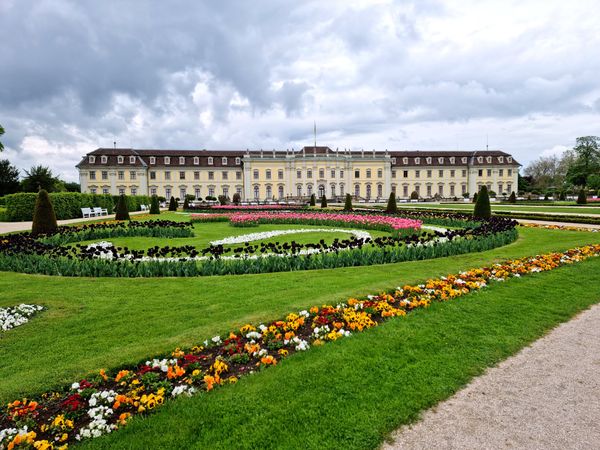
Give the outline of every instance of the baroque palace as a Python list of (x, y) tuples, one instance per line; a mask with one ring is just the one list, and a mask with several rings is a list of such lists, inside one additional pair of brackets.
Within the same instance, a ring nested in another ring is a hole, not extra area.
[(222, 195), (231, 198), (236, 191), (244, 201), (287, 200), (305, 199), (313, 193), (320, 197), (324, 195), (331, 199), (341, 198), (348, 192), (357, 199), (368, 201), (383, 201), (393, 191), (399, 199), (409, 199), (414, 192), (421, 198), (451, 198), (472, 195), (484, 185), (499, 195), (508, 195), (517, 189), (519, 163), (503, 151), (367, 151), (333, 150), (325, 146), (309, 146), (297, 151), (262, 151), (160, 150), (121, 148), (99, 148), (84, 156), (78, 166), (82, 192), (103, 194), (152, 195), (183, 198), (192, 194), (196, 199)]

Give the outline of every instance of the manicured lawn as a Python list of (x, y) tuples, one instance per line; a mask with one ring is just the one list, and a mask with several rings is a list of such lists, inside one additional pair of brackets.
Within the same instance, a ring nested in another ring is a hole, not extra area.
[[(600, 214), (600, 207), (586, 206), (573, 206), (523, 205), (516, 204), (512, 205), (500, 204), (491, 203), (492, 211), (506, 211), (529, 212), (543, 213), (578, 214)], [(433, 204), (429, 203), (425, 204), (413, 203), (399, 203), (397, 208), (418, 208), (433, 209), (456, 210), (473, 212), (474, 203), (440, 204)]]
[[(194, 237), (188, 238), (177, 238), (161, 239), (146, 237), (134, 237), (112, 238), (108, 240), (116, 246), (126, 246), (134, 250), (147, 249), (156, 245), (161, 246), (168, 245), (172, 247), (191, 245), (199, 249), (203, 249), (209, 246), (211, 241), (219, 240), (228, 237), (278, 230), (319, 229), (345, 229), (341, 227), (335, 227), (304, 225), (289, 225), (267, 224), (254, 227), (233, 227), (226, 222), (215, 222), (211, 223), (194, 223)], [(250, 242), (254, 245), (264, 242), (264, 243), (277, 242), (281, 243), (294, 241), (300, 244), (317, 243), (322, 239), (328, 244), (332, 243), (334, 239), (349, 239), (352, 234), (343, 232), (328, 232), (324, 233), (315, 231), (311, 233), (300, 233), (284, 235)], [(374, 230), (366, 230), (372, 237), (389, 236), (390, 233)], [(81, 241), (82, 244), (88, 244), (99, 240)], [(244, 244), (232, 244), (225, 247), (238, 247)], [(181, 216), (175, 216), (174, 220), (183, 221)]]
[(4, 335), (0, 349), (0, 402), (67, 384), (91, 371), (134, 363), (153, 355), (169, 351), (178, 346), (192, 345), (244, 323), (273, 320), (291, 311), (325, 303), (334, 303), (352, 296), (362, 296), (408, 283), (417, 283), (425, 279), (487, 264), (499, 260), (570, 248), (576, 246), (600, 241), (600, 235), (594, 233), (524, 229), (520, 229), (521, 236), (517, 242), (491, 251), (434, 260), (340, 269), (237, 276), (156, 279), (68, 278), (8, 273), (0, 273), (0, 307), (24, 302), (42, 304), (50, 308), (31, 322)]
[(600, 300), (600, 285), (585, 282), (594, 278), (600, 269), (600, 257), (553, 271), (494, 284), (486, 290), (409, 314), (406, 318), (392, 320), (372, 330), (294, 356), (272, 368), (210, 393), (170, 402), (155, 415), (133, 420), (126, 428), (111, 435), (84, 442), (82, 447), (98, 449), (127, 448), (206, 448), (366, 449), (378, 447), (387, 434), (403, 423), (414, 421), (422, 411), (451, 395), (472, 378), (542, 335), (554, 326)]

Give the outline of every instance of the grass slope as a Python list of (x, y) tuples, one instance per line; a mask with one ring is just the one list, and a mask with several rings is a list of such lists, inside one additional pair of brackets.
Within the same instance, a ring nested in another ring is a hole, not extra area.
[(27, 324), (4, 334), (0, 348), (0, 402), (66, 385), (92, 371), (134, 363), (180, 346), (192, 345), (245, 323), (274, 320), (289, 312), (320, 304), (343, 301), (352, 296), (361, 296), (395, 287), (400, 284), (414, 284), (430, 278), (488, 264), (494, 261), (565, 249), (593, 242), (600, 242), (600, 234), (534, 229), (520, 229), (520, 239), (513, 244), (490, 251), (434, 260), (341, 269), (238, 276), (153, 279), (68, 278), (0, 272), (0, 306), (9, 306), (23, 302), (40, 304), (50, 307)]
[[(412, 313), (407, 318), (393, 320), (373, 330), (297, 355), (270, 369), (213, 392), (171, 402), (152, 417), (135, 419), (125, 430), (82, 444), (83, 448), (103, 449), (120, 448), (214, 448), (358, 449), (376, 448), (390, 431), (404, 423), (414, 421), (422, 411), (449, 397), (472, 378), (542, 335), (554, 326), (600, 300), (600, 285), (586, 283), (600, 271), (600, 258), (575, 265), (494, 285), (485, 291)], [(567, 302), (563, 292), (571, 293)]]

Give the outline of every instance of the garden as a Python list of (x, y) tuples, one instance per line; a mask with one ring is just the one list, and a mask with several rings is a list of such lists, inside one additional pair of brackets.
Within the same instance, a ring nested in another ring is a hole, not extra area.
[(508, 218), (475, 219), (469, 214), (415, 210), (392, 215), (376, 211), (346, 212), (322, 210), (282, 211), (241, 211), (218, 208), (209, 212), (144, 215), (130, 221), (97, 221), (38, 234), (18, 233), (2, 236), (0, 243), (0, 359), (0, 402), (0, 448), (86, 448), (259, 448), (375, 448), (399, 425), (416, 420), (421, 412), (451, 395), (473, 377), (600, 299), (600, 288), (586, 283), (600, 268), (600, 234), (575, 227), (521, 227)]

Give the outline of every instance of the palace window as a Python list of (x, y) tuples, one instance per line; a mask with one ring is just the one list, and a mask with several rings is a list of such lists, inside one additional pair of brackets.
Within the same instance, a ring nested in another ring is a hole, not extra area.
[(179, 179), (181, 180), (185, 180), (185, 171), (180, 171), (179, 174)]
[(107, 171), (103, 171), (102, 170), (101, 175), (102, 180), (108, 180), (108, 173)]
[(164, 158), (164, 163), (165, 165), (169, 165), (170, 163), (170, 157), (166, 156)]
[(431, 164), (432, 159), (431, 157), (427, 157), (426, 159), (426, 163), (429, 164)]
[(194, 180), (199, 180), (200, 178), (200, 173), (199, 171), (195, 171), (194, 174)]
[(96, 173), (95, 171), (91, 171), (90, 170), (89, 175), (90, 180), (96, 180)]
[(443, 185), (441, 184), (439, 185), (438, 186), (438, 193), (442, 198), (444, 194), (443, 191)]
[(240, 171), (236, 171), (236, 180), (241, 180), (242, 178), (242, 172)]
[(254, 186), (254, 196), (255, 200), (258, 200), (259, 198), (259, 186)]
[(439, 164), (443, 164), (444, 162), (444, 157), (439, 157), (438, 160)]
[(278, 170), (278, 178), (279, 180), (283, 180), (284, 176), (284, 171), (282, 170)]
[(137, 188), (135, 187), (131, 187), (131, 195), (133, 196), (137, 195)]
[(199, 199), (200, 197), (200, 192), (201, 194), (200, 188), (195, 188), (194, 192), (195, 198), (195, 199)]
[(118, 176), (118, 180), (124, 180), (124, 171), (119, 171), (117, 172)]
[(103, 187), (102, 189), (102, 193), (105, 195), (109, 194), (109, 188), (107, 187)]
[(384, 177), (383, 176), (383, 171), (382, 169), (378, 169), (377, 173), (377, 177), (380, 178)]
[(319, 169), (319, 178), (322, 179), (325, 177), (324, 174), (325, 173), (324, 169)]
[(301, 179), (302, 172), (300, 171), (302, 170), (297, 170), (297, 178), (300, 179)]
[(512, 176), (512, 169), (507, 169), (507, 172), (508, 176)]
[(432, 170), (427, 170), (427, 178), (431, 178), (432, 176)]
[(486, 159), (486, 160), (488, 164), (491, 163), (492, 163), (492, 157), (490, 156), (489, 155)]
[(90, 164), (94, 164), (95, 162), (95, 156), (89, 156), (88, 159)]
[(214, 187), (212, 185), (208, 190), (209, 196), (214, 197), (215, 191)]
[(392, 170), (394, 171), (391, 171), (391, 176), (392, 178), (396, 178), (396, 171)]
[(450, 162), (451, 164), (455, 164), (455, 157), (450, 157)]
[(171, 188), (167, 188), (169, 187), (165, 188), (165, 196), (168, 202), (170, 200), (171, 196)]
[(377, 187), (378, 189), (378, 197), (382, 197), (383, 195), (383, 187), (380, 183)]
[(360, 178), (360, 170), (358, 169), (356, 170), (355, 171), (355, 178)]
[(403, 187), (403, 197), (408, 197), (408, 187), (409, 186), (405, 185)]
[(464, 164), (468, 163), (467, 162), (467, 157), (462, 157), (461, 162)]
[(503, 156), (498, 156), (498, 161), (499, 163), (503, 163), (503, 158), (504, 160)]
[(117, 158), (117, 162), (118, 164), (122, 164), (124, 160), (124, 157), (122, 156), (118, 156)]
[(403, 173), (403, 178), (408, 178), (408, 170), (404, 170)]
[(150, 178), (151, 180), (155, 180), (156, 178), (156, 171), (151, 171), (149, 172)]
[(439, 177), (442, 178), (443, 178), (444, 174), (444, 171), (443, 170), (439, 170)]
[(130, 171), (130, 180), (136, 180), (136, 171)]
[(478, 164), (479, 163), (483, 163), (483, 158), (484, 157), (481, 156), (477, 157)]
[(106, 164), (107, 162), (107, 156), (103, 156), (105, 155), (101, 156), (101, 162), (102, 164)]
[(253, 178), (256, 179), (254, 180), (259, 179), (259, 170), (255, 169), (253, 172)]
[(271, 179), (271, 171), (272, 170), (268, 169), (266, 171), (266, 179)]
[(512, 157), (507, 157), (507, 161), (508, 163), (512, 163)]
[(236, 165), (240, 165), (241, 163), (241, 159), (240, 157), (236, 157), (235, 159), (235, 163)]
[(224, 180), (228, 180), (228, 171), (223, 171), (222, 174), (222, 179)]
[(462, 177), (466, 177), (467, 175), (467, 170), (462, 170)]
[(504, 171), (503, 169), (499, 169), (499, 176), (503, 176), (505, 174), (503, 173)]
[(171, 179), (171, 175), (170, 177), (171, 174), (170, 171), (166, 171), (164, 172), (165, 178), (165, 180), (169, 180)]
[(450, 177), (453, 178), (455, 177), (455, 170), (450, 170)]
[(310, 170), (307, 170), (307, 178), (310, 179), (311, 179), (313, 175), (312, 174), (312, 170), (308, 169)]
[(478, 175), (479, 177), (483, 176), (483, 170), (481, 169), (478, 170)]
[(335, 169), (332, 169), (331, 172), (331, 178), (335, 178)]
[(420, 170), (415, 170), (415, 178), (420, 178)]
[(207, 164), (209, 165), (213, 165), (213, 157), (208, 157), (207, 160)]
[(130, 164), (135, 164), (136, 158), (135, 156), (130, 156), (129, 161), (130, 159)]
[(118, 191), (119, 195), (125, 195), (125, 189), (123, 188), (119, 188)]
[(487, 169), (487, 175), (488, 177), (492, 175), (492, 171), (491, 169)]
[(97, 189), (95, 187), (91, 187), (93, 188), (90, 188), (90, 192), (91, 194), (95, 194), (97, 193)]
[(392, 164), (394, 164), (395, 166), (396, 162), (396, 157), (392, 157), (391, 160), (392, 160)]
[(193, 159), (193, 164), (195, 165), (199, 165), (199, 157), (195, 156)]
[(366, 178), (371, 178), (371, 169), (366, 169)]
[(421, 164), (420, 163), (420, 158), (416, 157), (418, 158), (414, 158), (414, 163), (417, 165)]
[(155, 187), (151, 187), (153, 188), (150, 188), (150, 194), (153, 196), (157, 195), (157, 189)]
[(214, 173), (213, 171), (209, 171), (208, 174), (208, 179), (210, 180), (214, 180)]
[(156, 162), (156, 158), (153, 156), (149, 158), (149, 161), (151, 165), (154, 165)]
[(409, 158), (405, 157), (403, 159), (403, 164), (406, 164), (404, 165), (408, 164), (408, 159)]
[(426, 186), (427, 190), (427, 197), (431, 197), (432, 193), (432, 186), (430, 185), (428, 185)]
[(222, 165), (227, 165), (228, 163), (227, 157), (222, 157)]
[(339, 174), (340, 178), (344, 178), (344, 171), (342, 170), (340, 170)]
[(272, 187), (269, 185), (267, 185), (266, 188), (266, 197), (267, 199), (271, 199), (272, 195)]

